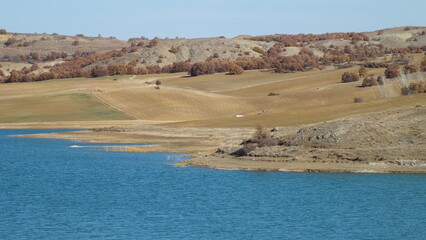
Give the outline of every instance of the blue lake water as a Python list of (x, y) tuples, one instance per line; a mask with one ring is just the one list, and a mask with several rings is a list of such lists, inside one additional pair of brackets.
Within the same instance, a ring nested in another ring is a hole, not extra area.
[(173, 166), (174, 161), (166, 160), (169, 154), (155, 153), (120, 153), (96, 151), (89, 148), (70, 148), (71, 145), (92, 145), (68, 140), (17, 138), (9, 135), (58, 131), (54, 130), (0, 130), (0, 239), (244, 239), (426, 239), (426, 175), (329, 174), (315, 173), (280, 173), (225, 171), (197, 168), (181, 168)]

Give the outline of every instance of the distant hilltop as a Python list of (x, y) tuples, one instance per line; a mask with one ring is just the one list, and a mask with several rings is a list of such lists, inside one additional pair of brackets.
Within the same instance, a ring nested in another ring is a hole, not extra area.
[[(179, 38), (173, 39), (162, 39), (132, 38), (127, 41), (119, 40), (113, 37), (88, 37), (81, 34), (74, 36), (67, 36), (56, 34), (33, 34), (11, 33), (4, 29), (0, 29), (0, 78), (4, 81), (22, 80), (25, 74), (25, 81), (43, 80), (54, 78), (81, 77), (122, 74), (138, 74), (189, 71), (195, 63), (210, 61), (210, 66), (215, 61), (215, 70), (211, 71), (206, 68), (212, 68), (202, 64), (190, 75), (204, 74), (221, 71), (232, 71), (237, 74), (241, 72), (240, 67), (245, 70), (249, 69), (272, 68), (282, 72), (306, 70), (322, 67), (331, 64), (342, 64), (354, 61), (365, 61), (374, 57), (407, 52), (419, 52), (424, 51), (426, 44), (426, 27), (397, 27), (370, 32), (356, 33), (297, 34), (295, 35), (281, 34), (262, 36), (240, 36), (230, 39), (223, 37), (188, 39)], [(285, 57), (300, 56), (309, 60), (294, 59), (290, 62), (303, 61), (300, 65), (287, 66)], [(12, 80), (6, 80), (13, 70), (19, 71)]]

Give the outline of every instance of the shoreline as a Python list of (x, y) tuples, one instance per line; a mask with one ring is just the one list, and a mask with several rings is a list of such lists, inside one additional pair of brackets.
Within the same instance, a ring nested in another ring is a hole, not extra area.
[[(129, 144), (128, 146), (108, 146), (105, 151), (180, 153), (187, 154), (191, 159), (180, 162), (177, 166), (187, 166), (209, 168), (223, 170), (264, 171), (289, 172), (330, 172), (426, 174), (426, 117), (426, 106), (419, 105), (414, 107), (357, 115), (315, 124), (264, 129), (274, 143), (270, 145), (255, 146), (242, 155), (235, 154), (246, 148), (246, 143), (253, 145), (254, 128), (214, 128), (174, 127), (150, 124), (142, 121), (126, 121), (119, 127), (117, 122), (76, 122), (72, 124), (68, 122), (52, 123), (44, 125), (35, 123), (25, 124), (0, 124), (0, 128), (12, 128), (19, 125), (23, 128), (34, 126), (41, 128), (50, 128), (68, 126), (68, 128), (83, 128), (87, 130), (24, 135), (18, 137), (70, 139), (83, 142)], [(130, 144), (150, 144), (141, 146), (131, 146)]]
[(193, 145), (195, 139), (186, 139), (176, 142), (166, 141), (162, 136), (151, 136), (151, 141), (147, 145), (135, 146), (130, 144), (147, 144), (147, 141), (130, 141), (122, 136), (115, 138), (115, 141), (111, 138), (97, 136), (87, 130), (73, 132), (65, 132), (41, 134), (17, 135), (17, 137), (43, 138), (64, 139), (93, 143), (117, 143), (124, 144), (128, 143), (130, 145), (112, 146), (102, 146), (96, 147), (104, 151), (142, 153), (150, 152), (169, 153), (181, 153), (190, 158), (175, 164), (178, 167), (194, 167), (233, 171), (254, 171), (277, 172), (321, 172), (325, 173), (390, 174), (426, 174), (426, 163), (421, 163), (417, 164), (415, 160), (400, 164), (399, 163), (379, 162), (375, 161), (367, 162), (334, 161), (314, 162), (309, 159), (303, 159), (303, 155), (296, 160), (290, 160), (282, 158), (266, 157), (247, 157), (215, 156), (211, 153), (217, 148), (217, 143), (202, 147)]
[(185, 166), (207, 168), (220, 170), (239, 171), (254, 171), (277, 172), (301, 172), (310, 173), (314, 172), (329, 173), (345, 173), (368, 174), (426, 174), (426, 164), (419, 166), (403, 165), (384, 163), (378, 163), (372, 162), (356, 164), (350, 163), (320, 163), (298, 162), (291, 163), (287, 162), (265, 162), (253, 160), (242, 160), (235, 158), (203, 157), (194, 158), (180, 162), (176, 165)]

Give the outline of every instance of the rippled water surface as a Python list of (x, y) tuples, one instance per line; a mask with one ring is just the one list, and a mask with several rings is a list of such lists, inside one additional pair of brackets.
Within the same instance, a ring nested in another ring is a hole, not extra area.
[(71, 145), (92, 145), (66, 140), (19, 138), (9, 135), (54, 131), (50, 130), (0, 130), (0, 239), (426, 239), (426, 175), (323, 174), (319, 173), (280, 173), (224, 171), (196, 168), (181, 168), (173, 166), (174, 161), (167, 160), (170, 154), (152, 153), (119, 153), (95, 151), (89, 148), (70, 148)]

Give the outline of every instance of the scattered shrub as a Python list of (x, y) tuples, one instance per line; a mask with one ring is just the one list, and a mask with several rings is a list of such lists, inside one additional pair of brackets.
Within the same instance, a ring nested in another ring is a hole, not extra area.
[(277, 145), (277, 141), (271, 136), (270, 131), (263, 126), (259, 124), (256, 128), (256, 130), (254, 134), (249, 141), (251, 141), (251, 143), (255, 143), (260, 147), (269, 146), (273, 146)]
[(270, 131), (263, 126), (262, 125), (258, 125), (255, 132), (251, 138), (240, 144), (244, 146), (240, 149), (239, 149), (233, 153), (232, 154), (239, 157), (240, 156), (246, 156), (251, 152), (257, 147), (274, 146), (278, 144), (278, 141), (271, 136)]
[(263, 48), (256, 46), (252, 49), (255, 53), (256, 52), (263, 55), (264, 53), (265, 55), (265, 50)]
[(377, 81), (379, 85), (384, 85), (385, 83), (385, 76), (381, 75), (377, 77)]
[(144, 75), (148, 74), (148, 69), (145, 67), (141, 67), (137, 69), (137, 74), (140, 75)]
[(229, 67), (229, 74), (232, 75), (239, 75), (243, 73), (244, 73), (244, 69), (240, 66), (234, 63), (230, 63), (228, 69)]
[(271, 92), (266, 96), (276, 96), (280, 94), (276, 92)]
[(359, 103), (363, 102), (363, 98), (361, 97), (355, 97), (354, 99), (354, 103)]
[(377, 78), (375, 78), (375, 77), (371, 75), (372, 76), (369, 76), (365, 78), (364, 79), (362, 83), (363, 88), (364, 87), (375, 86), (379, 84), (377, 80)]
[(136, 45), (139, 46), (144, 46), (144, 42), (142, 41), (141, 41)]
[(33, 72), (31, 71), (35, 71), (39, 69), (39, 67), (36, 63), (34, 64), (30, 67), (30, 71)]
[(389, 64), (383, 63), (372, 62), (368, 62), (364, 64), (364, 67), (369, 68), (384, 68), (388, 67)]
[(399, 73), (399, 66), (395, 64), (391, 64), (393, 65), (390, 65), (386, 68), (385, 73), (384, 73), (387, 78), (393, 78), (398, 77)]
[(377, 33), (377, 35), (381, 35), (385, 32), (383, 30), (379, 30)]
[(109, 73), (107, 67), (106, 67), (102, 65), (98, 65), (93, 68), (92, 67), (91, 76), (96, 77), (106, 76), (110, 74)]
[(116, 64), (112, 64), (114, 65), (110, 65), (107, 67), (108, 73), (108, 75), (112, 76), (117, 75), (123, 75), (127, 74), (127, 67), (124, 65)]
[(194, 64), (193, 65), (188, 73), (192, 76), (197, 76), (201, 75), (208, 74), (208, 70), (207, 66), (205, 62), (198, 62)]
[(169, 51), (171, 53), (175, 54), (179, 52), (179, 49), (176, 47), (174, 46), (173, 45)]
[(219, 54), (218, 53), (214, 53), (212, 56), (212, 58), (219, 58)]
[(10, 46), (18, 41), (17, 40), (16, 38), (10, 38), (3, 44), (6, 46)]
[(413, 65), (406, 65), (405, 67), (404, 65), (403, 71), (405, 74), (414, 73), (418, 71), (419, 70), (417, 66)]
[(354, 82), (359, 80), (359, 78), (358, 74), (351, 72), (345, 72), (342, 76), (341, 81), (344, 83), (350, 82)]
[(327, 33), (325, 34), (299, 34), (295, 35), (287, 34), (279, 34), (263, 36), (254, 37), (248, 38), (249, 40), (270, 42), (273, 41), (280, 43), (282, 46), (287, 47), (293, 46), (298, 47), (302, 47), (304, 43), (308, 43), (316, 41), (324, 40), (337, 39), (341, 39), (354, 41), (365, 41), (369, 38), (361, 33)]
[(359, 77), (363, 77), (367, 76), (367, 70), (364, 66), (360, 66), (362, 67), (359, 69)]
[(72, 46), (76, 46), (80, 45), (80, 42), (77, 40), (76, 40), (72, 42)]
[(419, 82), (411, 82), (409, 86), (407, 87), (403, 87), (401, 90), (402, 95), (407, 95), (419, 93), (426, 93), (426, 82), (421, 81)]
[(159, 80), (156, 80), (155, 84), (157, 85), (157, 86), (162, 84), (163, 83)]
[(422, 69), (420, 70), (426, 72), (426, 59), (425, 59), (421, 62), (420, 68)]
[(251, 152), (257, 147), (256, 144), (252, 143), (247, 143), (242, 145), (244, 146), (231, 154), (238, 157), (245, 156), (246, 156)]
[(183, 72), (187, 72), (191, 70), (192, 64), (191, 65), (190, 60), (186, 60), (188, 61), (175, 62), (171, 65), (170, 72), (171, 73)]
[(155, 38), (149, 42), (148, 45), (149, 48), (152, 48), (157, 46), (159, 41), (158, 38)]
[(7, 33), (6, 29), (0, 29), (0, 34), (7, 34)]

